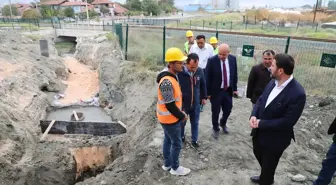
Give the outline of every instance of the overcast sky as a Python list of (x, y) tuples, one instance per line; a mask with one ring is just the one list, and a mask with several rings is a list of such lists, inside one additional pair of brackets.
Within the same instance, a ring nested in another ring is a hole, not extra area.
[[(252, 5), (259, 6), (265, 6), (266, 4), (274, 6), (292, 7), (296, 7), (301, 6), (306, 4), (310, 4), (311, 5), (315, 4), (316, 0), (283, 0), (279, 1), (271, 0), (239, 0), (240, 2), (240, 6), (244, 6), (242, 7), (249, 6), (254, 6)], [(198, 3), (205, 4), (211, 2), (211, 0), (175, 0), (176, 5), (180, 7), (189, 4)], [(32, 1), (33, 0), (11, 0), (13, 4), (14, 3), (19, 2), (25, 3), (28, 3)], [(9, 0), (0, 0), (0, 4), (3, 5), (3, 4), (7, 4)], [(117, 2), (125, 2), (125, 0), (112, 0), (110, 1)], [(328, 0), (323, 0), (324, 3), (326, 1), (327, 4)]]

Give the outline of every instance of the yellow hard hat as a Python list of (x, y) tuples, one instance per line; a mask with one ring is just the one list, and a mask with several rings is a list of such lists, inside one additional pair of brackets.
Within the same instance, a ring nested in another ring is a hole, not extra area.
[(218, 42), (217, 38), (215, 37), (211, 37), (210, 40), (210, 44), (217, 44)]
[(165, 57), (165, 61), (169, 63), (169, 62), (184, 61), (187, 59), (187, 58), (179, 48), (173, 47), (171, 48), (169, 48), (166, 52)]
[(190, 30), (189, 29), (186, 33), (186, 37), (190, 37), (194, 36), (192, 31)]

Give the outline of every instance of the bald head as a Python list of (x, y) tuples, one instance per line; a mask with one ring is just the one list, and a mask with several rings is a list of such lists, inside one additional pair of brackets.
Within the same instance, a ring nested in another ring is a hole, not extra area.
[(230, 52), (230, 48), (228, 44), (222, 43), (224, 44), (220, 44), (218, 50), (218, 56), (220, 60), (224, 61), (228, 56)]

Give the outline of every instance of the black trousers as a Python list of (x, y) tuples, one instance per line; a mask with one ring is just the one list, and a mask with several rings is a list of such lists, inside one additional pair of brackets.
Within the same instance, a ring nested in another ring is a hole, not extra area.
[(269, 185), (273, 184), (275, 172), (279, 161), (284, 151), (288, 146), (282, 149), (276, 150), (266, 147), (261, 147), (256, 136), (254, 136), (252, 140), (253, 140), (253, 152), (261, 167), (260, 181), (259, 185)]

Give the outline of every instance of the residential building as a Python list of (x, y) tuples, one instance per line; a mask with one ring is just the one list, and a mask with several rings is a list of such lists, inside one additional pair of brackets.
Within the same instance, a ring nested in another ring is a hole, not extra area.
[(66, 3), (66, 0), (50, 0), (52, 1), (43, 2), (42, 5), (44, 5), (52, 7), (54, 9), (58, 9), (58, 11), (61, 7), (61, 3), (62, 5), (65, 1)]
[(93, 10), (94, 8), (91, 4), (84, 2), (73, 0), (71, 1), (73, 2), (65, 2), (62, 4), (61, 5), (61, 9), (64, 9), (70, 7), (73, 9), (75, 14), (83, 12), (86, 12), (86, 8), (87, 6), (88, 10)]
[(110, 0), (95, 0), (92, 4), (94, 7), (95, 11), (102, 14), (101, 12), (101, 8), (108, 8), (109, 10), (108, 16), (120, 15), (124, 14), (128, 10), (120, 5), (121, 4), (111, 2)]

